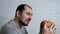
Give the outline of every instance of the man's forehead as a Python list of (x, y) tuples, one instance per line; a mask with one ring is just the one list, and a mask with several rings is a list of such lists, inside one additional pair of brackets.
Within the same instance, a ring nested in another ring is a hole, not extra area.
[(32, 10), (33, 9), (28, 6), (23, 7), (26, 9), (27, 8)]
[(32, 11), (33, 10), (29, 7), (27, 6), (23, 7), (26, 9), (24, 11), (27, 13), (33, 14)]
[(32, 7), (28, 5), (23, 6), (25, 7), (29, 7), (32, 11)]
[(32, 9), (27, 6), (25, 6), (25, 10), (30, 11), (28, 12), (32, 12)]

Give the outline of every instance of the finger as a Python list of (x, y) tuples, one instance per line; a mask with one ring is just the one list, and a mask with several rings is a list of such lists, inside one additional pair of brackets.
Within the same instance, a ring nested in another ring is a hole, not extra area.
[(55, 27), (51, 30), (56, 31), (56, 27), (54, 26)]
[(46, 29), (46, 23), (44, 26), (44, 29)]
[(54, 26), (52, 30), (51, 28), (51, 32), (54, 33), (56, 32), (56, 27)]
[(54, 26), (54, 25), (53, 23), (50, 28), (51, 30)]
[(52, 34), (55, 34), (56, 31), (52, 31)]

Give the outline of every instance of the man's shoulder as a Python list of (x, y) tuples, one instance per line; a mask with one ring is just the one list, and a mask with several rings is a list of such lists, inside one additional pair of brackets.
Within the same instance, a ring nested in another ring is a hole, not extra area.
[(1, 29), (2, 31), (2, 29), (6, 29), (13, 28), (13, 26), (10, 21), (9, 22), (3, 25)]
[(10, 23), (9, 21), (8, 23), (4, 24), (1, 29), (1, 33), (5, 34), (3, 33), (7, 34), (5, 33), (9, 34), (13, 34), (17, 33), (14, 28)]

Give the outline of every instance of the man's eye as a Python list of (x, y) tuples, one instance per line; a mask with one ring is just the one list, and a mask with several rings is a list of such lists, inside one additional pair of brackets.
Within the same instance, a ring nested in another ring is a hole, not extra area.
[(27, 15), (30, 15), (30, 13), (27, 13)]

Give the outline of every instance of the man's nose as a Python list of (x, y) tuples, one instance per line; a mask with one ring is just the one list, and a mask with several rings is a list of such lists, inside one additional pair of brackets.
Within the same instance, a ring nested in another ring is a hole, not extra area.
[(32, 16), (28, 17), (31, 19), (32, 19)]

